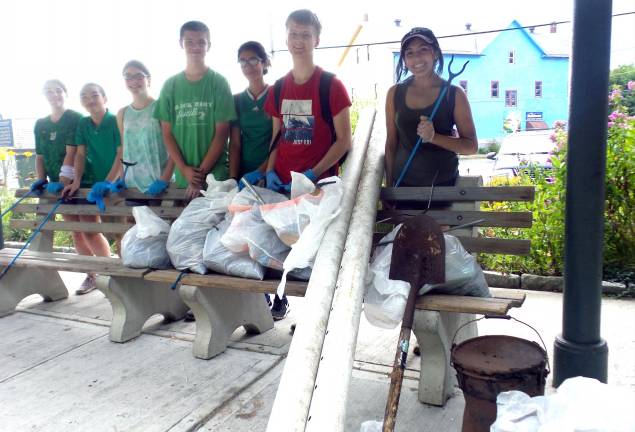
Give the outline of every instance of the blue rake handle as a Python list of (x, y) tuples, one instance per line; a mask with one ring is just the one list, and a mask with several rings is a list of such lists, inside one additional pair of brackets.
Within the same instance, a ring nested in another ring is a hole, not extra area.
[[(452, 55), (448, 68), (448, 80), (445, 86), (441, 90), (436, 100), (431, 114), (428, 121), (433, 121), (443, 98), (446, 94), (454, 78), (462, 74), (470, 60), (465, 62), (461, 69), (456, 74), (451, 70), (454, 59), (454, 55)], [(398, 187), (401, 183), (410, 166), (411, 162), (422, 143), (421, 137), (419, 137), (406, 162), (397, 180), (394, 185), (394, 187)]]
[(4, 268), (0, 274), (0, 278), (1, 280), (4, 276), (10, 269), (32, 241), (41, 230), (55, 212), (59, 206), (64, 202), (61, 198), (53, 207), (50, 212), (46, 215), (42, 221), (32, 234), (27, 241), (7, 266), (8, 267)]
[(32, 196), (35, 191), (29, 191), (8, 208), (4, 211), (2, 213), (0, 217), (0, 219), (4, 217), (7, 213), (13, 210), (20, 202), (29, 197)]

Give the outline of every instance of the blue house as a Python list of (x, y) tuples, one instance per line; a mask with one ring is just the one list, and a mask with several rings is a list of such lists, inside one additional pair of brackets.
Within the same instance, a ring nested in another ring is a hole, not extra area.
[[(566, 120), (568, 115), (569, 33), (557, 28), (556, 24), (533, 29), (524, 29), (515, 19), (506, 31), (490, 34), (470, 34), (470, 24), (466, 25), (468, 35), (439, 39), (440, 45), (444, 53), (445, 70), (443, 74), (446, 78), (451, 55), (454, 54), (453, 70), (458, 71), (465, 61), (470, 61), (464, 73), (456, 78), (454, 84), (461, 85), (467, 93), (480, 142), (501, 138), (509, 130), (527, 130), (551, 127), (556, 120)], [(399, 52), (394, 55), (394, 65), (398, 60)]]

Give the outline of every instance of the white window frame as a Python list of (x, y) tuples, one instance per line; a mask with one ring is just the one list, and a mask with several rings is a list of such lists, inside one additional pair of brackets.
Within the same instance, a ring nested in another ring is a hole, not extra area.
[(543, 82), (540, 80), (536, 80), (534, 84), (534, 96), (537, 98), (542, 98), (543, 96)]
[(516, 62), (515, 50), (509, 50), (508, 57), (508, 63), (511, 64), (515, 64)]
[[(505, 106), (508, 107), (516, 108), (518, 104), (518, 100), (517, 91), (516, 89), (507, 89), (509, 90), (505, 90)], [(512, 96), (513, 93), (513, 98)]]

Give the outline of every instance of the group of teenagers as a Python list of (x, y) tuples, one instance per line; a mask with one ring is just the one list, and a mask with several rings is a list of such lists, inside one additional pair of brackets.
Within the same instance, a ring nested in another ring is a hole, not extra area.
[[(159, 196), (170, 186), (184, 189), (187, 200), (198, 197), (208, 174), (213, 174), (216, 180), (236, 179), (284, 193), (289, 191), (292, 171), (302, 173), (312, 181), (338, 174), (339, 162), (351, 148), (350, 99), (344, 84), (332, 74), (314, 64), (313, 54), (320, 41), (321, 25), (314, 12), (304, 9), (291, 12), (286, 21), (286, 42), (293, 61), (293, 69), (271, 86), (263, 79), (271, 65), (269, 56), (260, 42), (250, 41), (242, 44), (237, 51), (237, 60), (249, 86), (242, 92), (233, 96), (226, 79), (206, 65), (205, 59), (210, 47), (210, 31), (203, 22), (188, 21), (180, 28), (180, 45), (186, 56), (186, 69), (165, 81), (157, 100), (150, 95), (151, 73), (144, 64), (134, 59), (123, 67), (123, 79), (133, 101), (113, 115), (106, 107), (107, 99), (104, 89), (96, 83), (85, 84), (80, 91), (80, 102), (89, 114), (85, 116), (64, 107), (68, 91), (63, 83), (57, 79), (46, 81), (43, 91), (51, 107), (51, 114), (37, 121), (35, 127), (37, 180), (31, 185), (34, 192), (45, 190), (77, 204), (84, 201), (73, 197), (79, 188), (92, 188), (87, 201), (100, 203), (105, 194), (132, 187), (152, 196)], [(443, 69), (443, 56), (436, 37), (429, 29), (418, 27), (404, 35), (396, 72), (397, 84), (389, 89), (386, 101), (387, 130), (385, 160), (386, 184), (393, 185), (418, 139), (425, 143), (414, 155), (400, 186), (453, 185), (458, 175), (458, 154), (471, 154), (477, 151), (477, 139), (468, 101), (461, 88), (451, 86), (432, 121), (428, 119), (436, 99), (446, 83), (440, 76)], [(103, 233), (73, 232), (76, 253), (92, 256), (111, 256), (110, 246)], [(282, 319), (289, 311), (287, 300), (275, 297), (272, 309), (273, 318)], [(95, 274), (88, 274), (75, 294), (85, 294), (96, 288)], [(99, 222), (97, 215), (63, 216), (66, 221)], [(122, 161), (134, 163), (125, 176)], [(128, 201), (127, 205), (147, 205), (144, 201)]]

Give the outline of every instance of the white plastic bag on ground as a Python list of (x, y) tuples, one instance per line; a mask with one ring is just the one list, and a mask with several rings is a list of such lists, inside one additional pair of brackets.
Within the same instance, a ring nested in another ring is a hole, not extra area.
[(462, 245), (459, 239), (451, 235), (445, 234), (444, 236), (446, 252), (445, 253), (445, 278), (446, 282), (442, 284), (426, 284), (419, 291), (419, 296), (431, 291), (437, 293), (481, 297), (491, 297), (488, 286), (481, 268), (474, 257), (467, 252)]
[(360, 432), (382, 432), (383, 427), (383, 423), (382, 421), (378, 421), (370, 420), (371, 421), (366, 421), (361, 424)]
[(635, 404), (635, 393), (629, 388), (604, 384), (597, 380), (578, 376), (564, 381), (558, 388), (556, 393), (545, 396), (531, 397), (520, 391), (501, 392), (497, 398), (497, 418), (491, 427), (490, 432), (635, 432), (635, 416), (632, 411)]
[[(389, 275), (393, 245), (393, 243), (382, 246), (378, 246), (374, 253), (365, 279), (366, 291), (364, 302), (364, 313), (368, 321), (377, 327), (389, 329), (396, 327), (402, 320), (408, 295), (410, 290), (410, 283), (403, 281), (389, 279)], [(402, 225), (398, 225), (388, 234), (381, 239), (380, 243), (393, 241)]]
[(135, 268), (143, 268), (166, 269), (171, 267), (170, 258), (166, 249), (166, 243), (170, 229), (170, 225), (162, 219), (146, 206), (133, 207), (132, 212), (136, 223), (132, 228), (127, 231), (123, 237), (121, 245), (122, 248), (121, 252), (122, 262), (124, 266)]
[(223, 235), (230, 226), (230, 220), (225, 219), (209, 231), (206, 238), (203, 254), (203, 260), (206, 267), (213, 271), (229, 275), (253, 279), (263, 280), (265, 271), (263, 266), (251, 259), (248, 255), (235, 253), (224, 247), (220, 240)]
[[(329, 177), (318, 182), (318, 187), (323, 195), (318, 205), (310, 209), (308, 213), (309, 222), (302, 231), (297, 241), (293, 244), (290, 252), (284, 261), (282, 278), (277, 290), (277, 294), (281, 297), (284, 293), (284, 289), (287, 274), (294, 269), (303, 269), (312, 267), (323, 237), (328, 227), (340, 213), (342, 196), (344, 191), (341, 183), (341, 179), (337, 177)], [(305, 201), (308, 205), (309, 200)]]
[(236, 181), (232, 179), (221, 182), (215, 180), (211, 173), (207, 178), (208, 189), (200, 192), (205, 196), (193, 199), (172, 225), (167, 242), (167, 249), (174, 267), (179, 270), (189, 269), (194, 272), (203, 274), (208, 271), (203, 262), (203, 250), (208, 231), (222, 221), (234, 196), (238, 193)]

